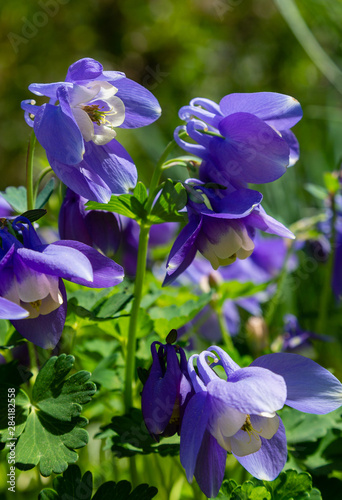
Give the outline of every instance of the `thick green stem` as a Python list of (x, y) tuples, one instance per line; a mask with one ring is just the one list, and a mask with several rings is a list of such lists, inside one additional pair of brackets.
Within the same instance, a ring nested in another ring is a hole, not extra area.
[[(134, 378), (135, 364), (136, 338), (136, 334), (138, 323), (138, 318), (146, 268), (146, 262), (149, 236), (150, 226), (149, 222), (141, 222), (140, 229), (138, 253), (133, 302), (129, 326), (127, 346), (126, 359), (125, 382), (124, 400), (126, 412), (128, 412), (132, 406), (133, 401), (132, 392), (132, 387)], [(162, 172), (163, 164), (172, 150), (176, 145), (175, 141), (171, 141), (166, 148), (160, 158), (153, 173), (149, 189), (149, 196), (145, 206), (147, 214), (150, 214), (155, 196), (155, 192), (159, 184), (160, 178)]]
[(228, 329), (223, 313), (222, 308), (221, 306), (220, 310), (216, 310), (216, 312), (223, 341), (225, 346), (228, 353), (234, 351), (234, 346)]
[(128, 412), (132, 406), (132, 385), (134, 377), (135, 363), (136, 339), (136, 333), (138, 322), (138, 317), (142, 295), (142, 292), (146, 267), (146, 261), (149, 235), (150, 225), (141, 225), (140, 231), (138, 255), (134, 292), (134, 297), (130, 319), (128, 335), (125, 378), (125, 388), (124, 399), (126, 412)]
[(33, 210), (35, 205), (33, 182), (33, 163), (36, 138), (34, 131), (32, 131), (29, 144), (27, 153), (26, 172), (26, 176), (27, 198), (27, 210)]

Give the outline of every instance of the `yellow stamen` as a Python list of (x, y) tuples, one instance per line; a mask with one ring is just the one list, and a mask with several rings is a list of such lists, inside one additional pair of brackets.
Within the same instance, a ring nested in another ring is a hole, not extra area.
[(90, 118), (92, 122), (96, 123), (99, 126), (107, 124), (113, 129), (109, 120), (107, 120), (106, 115), (111, 115), (116, 113), (112, 107), (109, 111), (103, 111), (103, 107), (101, 108), (97, 105), (85, 105), (87, 106), (82, 106), (82, 109), (87, 113)]
[(35, 300), (37, 301), (30, 302), (31, 306), (39, 313), (39, 310), (42, 303), (42, 300)]
[(258, 439), (258, 435), (262, 432), (262, 429), (260, 429), (260, 431), (254, 429), (251, 423), (250, 419), (250, 415), (247, 414), (245, 423), (243, 425), (240, 429), (246, 432), (247, 432), (250, 438), (250, 442), (253, 435), (255, 439)]

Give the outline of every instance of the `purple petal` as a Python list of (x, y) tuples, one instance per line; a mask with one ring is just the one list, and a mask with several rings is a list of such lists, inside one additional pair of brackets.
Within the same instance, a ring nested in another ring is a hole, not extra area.
[(241, 218), (247, 216), (254, 208), (257, 205), (262, 201), (262, 194), (257, 191), (249, 189), (242, 189), (244, 188), (233, 191), (223, 198), (211, 199), (213, 209), (216, 211), (214, 212), (208, 210), (204, 211), (206, 215), (210, 217), (232, 219)]
[(123, 268), (112, 260), (90, 247), (82, 243), (70, 240), (62, 240), (49, 245), (52, 246), (73, 248), (84, 255), (90, 262), (93, 272), (93, 280), (91, 283), (85, 279), (77, 278), (70, 279), (70, 281), (93, 288), (105, 288), (114, 286), (122, 282), (124, 275)]
[(282, 138), (286, 141), (290, 148), (290, 158), (289, 167), (293, 166), (298, 160), (299, 159), (300, 151), (299, 144), (295, 136), (292, 131), (288, 130), (282, 130), (281, 133)]
[(90, 236), (88, 224), (86, 224), (84, 204), (87, 200), (74, 192), (71, 189), (67, 188), (65, 197), (60, 209), (58, 223), (59, 232), (61, 239), (69, 239), (79, 241), (88, 245), (92, 246), (92, 240)]
[(252, 414), (273, 413), (284, 406), (286, 398), (286, 385), (283, 377), (277, 375), (269, 370), (257, 370), (249, 367), (237, 370), (230, 374), (227, 381), (220, 379), (209, 382), (207, 386), (208, 391), (217, 405), (224, 405), (228, 407), (232, 407), (243, 413)]
[[(72, 281), (78, 282), (79, 278), (88, 282), (93, 282), (93, 276), (92, 267), (87, 257), (80, 251), (70, 246), (58, 246), (56, 243), (46, 246), (44, 250), (41, 252), (25, 248), (21, 248), (17, 252), (23, 262), (31, 269), (37, 272), (60, 277)], [(64, 242), (69, 240), (63, 240)]]
[(68, 70), (66, 78), (66, 82), (75, 82), (85, 80), (93, 80), (97, 78), (102, 75), (103, 71), (103, 66), (97, 61), (91, 58), (84, 58), (77, 61), (70, 66)]
[(60, 86), (65, 86), (69, 87), (69, 85), (64, 82), (55, 82), (57, 83), (41, 84), (33, 83), (28, 87), (31, 92), (39, 96), (45, 96), (49, 97), (52, 101), (58, 99), (57, 96), (57, 92)]
[(293, 233), (277, 220), (266, 214), (266, 213), (262, 207), (259, 207), (246, 217), (245, 221), (244, 221), (246, 225), (250, 225), (267, 233), (274, 234), (279, 236), (288, 238), (295, 239), (295, 237)]
[(49, 104), (42, 105), (35, 116), (34, 123), (34, 130), (38, 140), (50, 156), (57, 161), (61, 162), (68, 165), (75, 165), (82, 161), (84, 150), (83, 138), (80, 130), (76, 123), (69, 106), (67, 91), (65, 87), (59, 87), (57, 96), (61, 104), (57, 106)]
[(217, 442), (215, 438), (206, 430), (204, 434), (200, 449), (197, 456), (197, 460), (194, 475), (199, 486), (202, 491), (209, 499), (217, 496), (221, 486), (224, 476), (227, 453)]
[(106, 255), (113, 255), (118, 249), (121, 239), (121, 233), (119, 219), (117, 215), (111, 212), (105, 212), (92, 210), (88, 212), (85, 219), (91, 238), (92, 245), (94, 245), (102, 251)]
[(28, 316), (29, 315), (28, 311), (23, 308), (17, 304), (6, 299), (2, 297), (0, 297), (0, 319), (7, 319), (11, 320), (18, 319), (22, 319)]
[(125, 108), (125, 119), (120, 128), (136, 128), (148, 125), (158, 119), (161, 113), (161, 109), (157, 100), (150, 91), (139, 84), (127, 78), (121, 78), (109, 83), (113, 84), (119, 91), (115, 94), (124, 102)]
[(237, 93), (228, 95), (223, 98), (220, 103), (220, 108), (223, 114), (227, 116), (239, 112), (245, 112), (253, 114), (271, 126), (278, 130), (284, 130), (292, 127), (302, 118), (303, 114), (300, 104), (297, 100), (290, 96), (282, 94), (270, 92), (261, 92), (257, 93)]
[(261, 437), (262, 444), (260, 450), (249, 455), (241, 457), (234, 455), (235, 457), (246, 470), (253, 476), (261, 480), (272, 481), (280, 474), (286, 462), (287, 456), (287, 450), (285, 428), (279, 416), (279, 428), (275, 435), (270, 440)]
[(219, 132), (228, 139), (224, 141), (217, 140), (212, 141), (211, 152), (213, 160), (218, 159), (224, 171), (228, 157), (230, 164), (236, 166), (231, 171), (232, 180), (237, 177), (246, 182), (259, 183), (264, 183), (274, 181), (284, 174), (289, 163), (289, 147), (286, 141), (279, 136), (277, 132), (254, 115), (247, 113), (236, 113), (221, 120), (219, 126)]
[(167, 368), (164, 375), (161, 365), (161, 361), (154, 347), (151, 347), (153, 359), (151, 370), (142, 392), (142, 410), (145, 423), (149, 431), (153, 434), (160, 434), (164, 431), (171, 418), (177, 398), (182, 375), (180, 370), (178, 358), (176, 353), (174, 347), (170, 345), (165, 346), (167, 358)]
[(51, 167), (62, 182), (76, 193), (88, 200), (96, 201), (102, 203), (108, 203), (112, 194), (110, 188), (98, 174), (88, 165), (86, 161), (83, 161), (76, 165), (67, 165), (56, 160), (47, 153), (48, 160)]
[(286, 404), (298, 410), (309, 413), (318, 414), (325, 414), (335, 410), (342, 405), (342, 384), (327, 370), (310, 359), (297, 354), (283, 353), (274, 353), (259, 357), (251, 363), (251, 366), (257, 366), (266, 368), (283, 377), (286, 383), (287, 389), (287, 395)]
[(180, 449), (180, 460), (186, 472), (188, 481), (191, 482), (196, 468), (196, 464), (198, 455), (210, 415), (210, 410), (208, 401), (207, 392), (197, 392), (190, 400), (186, 408), (181, 428)]
[(84, 162), (88, 165), (89, 170), (93, 170), (109, 187), (112, 194), (120, 195), (129, 192), (129, 190), (134, 188), (137, 182), (137, 171), (134, 163), (132, 159), (125, 149), (120, 143), (114, 139), (104, 146), (97, 146), (92, 142), (86, 143), (86, 151), (84, 157)]
[(61, 336), (65, 322), (67, 307), (67, 299), (64, 285), (61, 279), (59, 281), (59, 288), (63, 298), (63, 304), (57, 309), (46, 315), (41, 315), (36, 318), (10, 321), (21, 335), (34, 344), (46, 349), (51, 349), (56, 346)]
[(182, 230), (175, 241), (170, 253), (167, 263), (167, 274), (164, 281), (163, 286), (170, 284), (173, 281), (189, 266), (195, 257), (197, 251), (196, 240), (201, 228), (202, 223), (202, 219), (194, 216)]

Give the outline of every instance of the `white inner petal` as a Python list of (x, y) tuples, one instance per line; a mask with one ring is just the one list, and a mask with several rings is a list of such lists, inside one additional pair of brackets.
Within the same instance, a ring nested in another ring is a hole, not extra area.
[(250, 419), (253, 427), (258, 434), (267, 439), (271, 439), (275, 435), (278, 430), (279, 426), (279, 418), (276, 414), (273, 418), (268, 418), (256, 415), (251, 415)]
[(81, 132), (84, 139), (88, 142), (94, 139), (95, 136), (94, 131), (94, 125), (89, 116), (84, 110), (78, 107), (74, 108), (72, 108), (72, 111), (77, 124)]
[(234, 436), (230, 438), (232, 452), (238, 456), (244, 456), (257, 452), (261, 447), (261, 440), (258, 434), (254, 433), (247, 433), (246, 431), (240, 430)]

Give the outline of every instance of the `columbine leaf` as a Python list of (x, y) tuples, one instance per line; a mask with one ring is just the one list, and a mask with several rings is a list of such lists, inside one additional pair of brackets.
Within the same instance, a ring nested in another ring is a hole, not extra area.
[[(212, 293), (203, 294), (199, 297), (195, 297), (180, 303), (182, 295), (181, 291), (179, 289), (179, 297), (173, 299), (174, 303), (169, 304), (173, 297), (172, 295), (161, 295), (157, 301), (157, 306), (153, 307), (149, 310), (149, 315), (152, 320), (154, 320), (154, 329), (161, 337), (165, 338), (168, 333), (173, 329), (178, 329), (193, 319), (210, 301), (212, 297)], [(186, 294), (182, 296), (186, 299)]]
[(223, 283), (219, 286), (219, 290), (221, 294), (219, 303), (222, 305), (224, 301), (228, 299), (233, 300), (240, 298), (251, 296), (263, 291), (268, 287), (269, 283), (264, 283), (256, 285), (252, 282), (241, 283), (237, 281), (228, 281), (230, 282)]
[(224, 481), (220, 491), (216, 499), (219, 500), (310, 500), (321, 500), (321, 493), (316, 489), (312, 489), (312, 480), (310, 475), (305, 472), (300, 474), (293, 470), (287, 470), (286, 472), (282, 472), (275, 480), (270, 482), (253, 479), (246, 481), (241, 485), (237, 485), (234, 480)]
[(132, 486), (128, 481), (121, 481), (117, 483), (113, 481), (109, 481), (101, 485), (92, 498), (93, 488), (93, 482), (92, 473), (88, 470), (81, 478), (81, 471), (77, 465), (72, 465), (64, 472), (63, 476), (56, 477), (53, 482), (53, 488), (47, 488), (41, 491), (38, 497), (38, 500), (122, 500), (151, 500), (158, 492), (157, 488), (148, 486), (147, 484), (141, 484), (131, 492)]
[(330, 429), (337, 429), (342, 430), (342, 422), (341, 418), (342, 412), (341, 408), (324, 415), (306, 414), (291, 408), (284, 408), (281, 412), (281, 417), (286, 428), (287, 441), (291, 444), (313, 442), (322, 437), (325, 436)]
[(82, 405), (90, 400), (96, 389), (95, 385), (89, 381), (90, 373), (83, 371), (78, 372), (66, 379), (74, 363), (74, 357), (63, 354), (58, 357), (52, 357), (42, 367), (37, 377), (32, 393), (32, 401), (28, 401), (28, 396), (23, 392), (18, 394), (22, 399), (18, 401), (17, 410), (21, 416), (20, 430), (22, 431), (17, 443), (16, 450), (17, 468), (24, 470), (30, 469), (39, 464), (41, 474), (46, 477), (53, 472), (60, 473), (67, 469), (68, 464), (75, 462), (79, 456), (74, 450), (85, 446), (88, 441), (88, 434), (83, 428), (87, 423), (87, 419), (80, 416)]
[(39, 208), (39, 209), (30, 210), (23, 213), (20, 215), (26, 218), (32, 223), (38, 220), (42, 217), (48, 212), (44, 209)]
[(178, 212), (186, 205), (187, 199), (187, 194), (185, 189), (181, 183), (174, 184), (170, 179), (167, 179), (161, 193), (156, 202), (149, 217), (149, 221), (153, 224), (158, 224), (160, 223), (178, 221), (184, 217)]
[(146, 219), (147, 213), (145, 207), (147, 199), (147, 192), (145, 187), (140, 181), (134, 190), (134, 195), (124, 194), (119, 196), (113, 195), (107, 204), (103, 204), (91, 201), (86, 204), (86, 210), (102, 210), (115, 212), (115, 213), (129, 217), (138, 221)]
[(55, 179), (52, 177), (46, 184), (43, 189), (42, 189), (38, 195), (36, 200), (35, 207), (36, 209), (40, 209), (43, 208), (48, 201), (50, 197), (53, 192), (55, 185)]
[(5, 191), (0, 193), (4, 199), (8, 202), (17, 213), (20, 214), (26, 211), (27, 207), (27, 195), (26, 188), (22, 186), (18, 187), (8, 186)]

